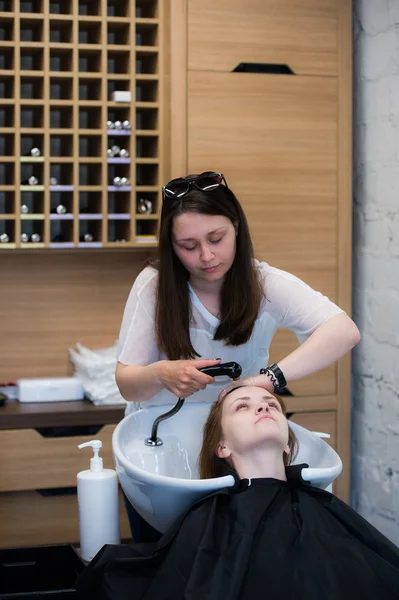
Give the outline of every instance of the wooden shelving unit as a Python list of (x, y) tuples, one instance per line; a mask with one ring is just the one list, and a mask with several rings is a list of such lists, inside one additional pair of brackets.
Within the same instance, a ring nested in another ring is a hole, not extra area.
[[(156, 245), (161, 201), (161, 186), (165, 178), (162, 152), (165, 127), (163, 106), (165, 65), (163, 0), (19, 0), (0, 0), (0, 250), (27, 248), (87, 248), (146, 247)], [(119, 102), (112, 100), (115, 91), (131, 92), (131, 102)], [(36, 157), (31, 152), (35, 147), (41, 152)], [(144, 205), (152, 212), (140, 212)]]

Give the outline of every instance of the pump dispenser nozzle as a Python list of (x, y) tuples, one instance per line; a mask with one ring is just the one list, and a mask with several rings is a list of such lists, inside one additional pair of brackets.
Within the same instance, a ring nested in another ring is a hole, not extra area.
[(94, 472), (99, 472), (103, 471), (103, 459), (99, 455), (99, 451), (102, 446), (102, 442), (99, 440), (91, 440), (91, 441), (78, 445), (78, 448), (92, 447), (94, 454), (90, 461), (90, 470)]

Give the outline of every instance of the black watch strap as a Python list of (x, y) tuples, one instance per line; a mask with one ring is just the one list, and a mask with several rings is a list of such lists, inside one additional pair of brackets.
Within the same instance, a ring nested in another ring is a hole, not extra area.
[(287, 386), (287, 382), (285, 378), (283, 373), (276, 363), (275, 363), (265, 368), (260, 370), (260, 374), (266, 374), (270, 379), (273, 385), (273, 389), (274, 393), (278, 393), (281, 390)]

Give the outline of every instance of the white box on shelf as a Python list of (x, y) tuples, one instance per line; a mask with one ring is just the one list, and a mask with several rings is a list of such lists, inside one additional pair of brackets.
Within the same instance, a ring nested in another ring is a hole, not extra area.
[(47, 378), (22, 378), (17, 381), (20, 402), (44, 402), (67, 401), (76, 401), (84, 399), (84, 390), (78, 378), (74, 377), (49, 377)]
[(131, 102), (132, 100), (132, 96), (130, 91), (125, 91), (119, 90), (121, 91), (116, 91), (112, 92), (112, 101), (117, 102)]

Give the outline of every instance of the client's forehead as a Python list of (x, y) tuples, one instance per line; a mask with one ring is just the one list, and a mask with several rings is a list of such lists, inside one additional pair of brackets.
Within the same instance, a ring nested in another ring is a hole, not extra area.
[(267, 400), (273, 400), (277, 401), (274, 395), (269, 392), (263, 388), (255, 386), (241, 386), (228, 393), (227, 397), (225, 398), (229, 398), (229, 405), (237, 399), (258, 400), (266, 399)]

